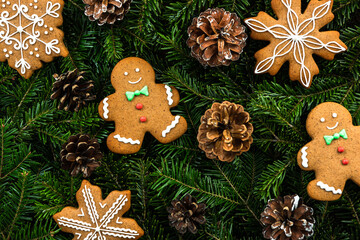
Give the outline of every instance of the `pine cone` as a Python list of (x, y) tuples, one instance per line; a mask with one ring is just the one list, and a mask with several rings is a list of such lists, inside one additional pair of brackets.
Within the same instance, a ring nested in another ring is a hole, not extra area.
[(114, 24), (116, 20), (122, 20), (127, 12), (129, 11), (131, 2), (133, 0), (82, 0), (86, 4), (85, 11), (85, 15), (88, 16), (91, 21), (95, 21), (98, 20), (98, 25), (102, 25), (106, 23), (110, 24)]
[(253, 131), (253, 127), (251, 123), (249, 123), (250, 118), (249, 113), (244, 111), (244, 108), (240, 105), (225, 101), (222, 103), (214, 103), (211, 108), (207, 110), (201, 119), (201, 124), (198, 133), (197, 138), (199, 142), (199, 147), (204, 151), (209, 159), (213, 159), (217, 158), (221, 161), (229, 162), (233, 161), (236, 155), (239, 155), (249, 150), (253, 140), (251, 135)]
[(297, 195), (288, 195), (283, 198), (281, 197), (269, 201), (264, 211), (261, 215), (261, 222), (265, 225), (263, 235), (267, 239), (278, 240), (297, 240), (304, 239), (304, 237), (308, 237), (312, 236), (314, 232), (313, 227), (315, 223), (313, 216), (313, 209), (303, 204), (303, 200)]
[(102, 154), (100, 150), (100, 145), (97, 139), (90, 139), (90, 136), (86, 134), (78, 134), (70, 137), (66, 143), (62, 145), (62, 149), (60, 153), (61, 156), (62, 168), (69, 171), (72, 176), (75, 176), (82, 172), (84, 177), (89, 177), (96, 168), (100, 166), (100, 162), (96, 161), (102, 158)]
[(188, 29), (189, 39), (187, 40), (187, 44), (191, 49), (191, 55), (200, 61), (201, 65), (207, 65), (214, 67), (223, 65), (228, 66), (233, 61), (238, 60), (246, 44), (247, 35), (245, 32), (245, 27), (241, 25), (240, 18), (234, 13), (229, 12), (219, 8), (209, 9), (204, 12), (202, 12), (198, 18), (193, 18), (192, 24)]
[(93, 81), (85, 81), (83, 75), (86, 72), (79, 72), (77, 69), (60, 75), (56, 74), (53, 75), (56, 81), (53, 84), (51, 99), (55, 100), (56, 99), (60, 99), (60, 103), (57, 109), (63, 109), (66, 111), (74, 111), (78, 112), (82, 106), (86, 106), (87, 102), (95, 99), (96, 97), (89, 92), (94, 88)]
[(206, 205), (203, 203), (197, 203), (196, 199), (188, 194), (181, 200), (173, 200), (170, 207), (168, 208), (169, 216), (168, 216), (171, 227), (175, 227), (178, 232), (182, 234), (186, 233), (188, 229), (191, 233), (196, 234), (198, 230), (196, 224), (204, 224), (206, 221), (205, 217), (204, 217)]

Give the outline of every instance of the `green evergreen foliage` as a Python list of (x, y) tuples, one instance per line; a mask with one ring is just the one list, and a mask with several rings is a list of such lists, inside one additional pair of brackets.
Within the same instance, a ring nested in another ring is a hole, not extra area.
[[(72, 177), (60, 167), (59, 154), (62, 145), (71, 134), (86, 133), (99, 139), (104, 157), (101, 165), (88, 180), (102, 188), (104, 197), (113, 190), (132, 190), (132, 206), (126, 216), (134, 218), (145, 231), (144, 239), (216, 239), (220, 240), (262, 239), (262, 228), (259, 219), (267, 200), (280, 195), (297, 194), (304, 197), (306, 204), (314, 208), (316, 220), (314, 239), (360, 239), (360, 187), (349, 181), (340, 200), (333, 202), (321, 202), (310, 199), (306, 191), (307, 183), (314, 178), (314, 173), (301, 171), (296, 162), (296, 155), (300, 148), (310, 140), (305, 128), (305, 121), (309, 111), (321, 102), (334, 101), (343, 104), (352, 114), (355, 125), (360, 125), (360, 4), (359, 0), (334, 0), (335, 20), (323, 29), (341, 32), (341, 39), (348, 47), (348, 52), (337, 54), (333, 62), (315, 57), (321, 73), (314, 78), (311, 89), (306, 90), (297, 82), (290, 82), (288, 75), (288, 65), (284, 65), (276, 76), (254, 74), (255, 60), (254, 53), (267, 43), (249, 39), (239, 61), (232, 63), (229, 67), (205, 68), (190, 56), (190, 50), (186, 44), (188, 27), (193, 17), (210, 7), (222, 7), (239, 15), (242, 19), (256, 15), (261, 10), (273, 15), (269, 0), (177, 0), (134, 0), (130, 11), (120, 23), (100, 27), (83, 15), (84, 5), (81, 0), (70, 0), (65, 2), (64, 21), (65, 43), (71, 54), (66, 58), (57, 58), (54, 62), (46, 64), (26, 81), (5, 63), (0, 63), (0, 239), (72, 239), (72, 235), (60, 231), (52, 216), (66, 206), (77, 206), (75, 195), (81, 184), (82, 176)], [(101, 99), (114, 92), (110, 82), (111, 71), (120, 59), (135, 55), (145, 59), (155, 68), (158, 83), (165, 83), (177, 87), (181, 96), (181, 103), (172, 111), (185, 117), (188, 122), (188, 131), (179, 139), (169, 144), (160, 144), (151, 135), (146, 136), (142, 149), (134, 155), (120, 155), (111, 153), (106, 147), (106, 138), (114, 129), (114, 124), (101, 120), (96, 109)], [(221, 102), (226, 100), (240, 104), (250, 113), (254, 127), (254, 142), (249, 152), (238, 157), (231, 164), (207, 159), (200, 149), (196, 138), (201, 116), (215, 102)], [(78, 113), (66, 112), (57, 109), (57, 103), (50, 99), (54, 73), (62, 73), (76, 68), (87, 73), (86, 78), (94, 80), (97, 99)], [(169, 226), (166, 209), (171, 200), (189, 193), (208, 206), (206, 215), (207, 224), (200, 226), (198, 235), (187, 234), (182, 236)]]

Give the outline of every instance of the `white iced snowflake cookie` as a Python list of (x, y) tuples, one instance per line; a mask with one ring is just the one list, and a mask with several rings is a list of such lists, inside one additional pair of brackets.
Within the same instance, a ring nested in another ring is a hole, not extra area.
[(97, 239), (101, 240), (110, 239), (116, 239), (120, 240), (125, 239), (139, 239), (144, 233), (136, 221), (130, 218), (124, 218), (123, 214), (129, 210), (131, 204), (130, 199), (131, 195), (130, 191), (112, 191), (104, 200), (102, 197), (101, 189), (95, 185), (91, 185), (88, 181), (83, 180), (81, 187), (76, 194), (76, 198), (79, 206), (78, 208), (70, 207), (66, 207), (60, 212), (54, 215), (53, 217), (61, 229), (62, 231), (74, 234), (74, 239), (84, 240), (87, 239)]
[(328, 60), (332, 60), (336, 54), (344, 51), (348, 48), (339, 38), (339, 32), (335, 31), (319, 31), (322, 27), (331, 22), (334, 17), (331, 11), (333, 0), (311, 0), (303, 14), (301, 11), (301, 0), (272, 0), (271, 4), (274, 11), (278, 18), (278, 21), (264, 12), (259, 12), (257, 17), (245, 19), (245, 23), (252, 29), (251, 36), (253, 39), (270, 41), (269, 45), (254, 54), (257, 61), (255, 72), (258, 74), (267, 72), (272, 75), (276, 74), (284, 63), (289, 61), (289, 76), (292, 81), (298, 80), (304, 87), (309, 88), (314, 75), (318, 74), (319, 70), (311, 54), (318, 55)]
[(4, 62), (7, 61), (10, 67), (15, 69), (25, 78), (30, 78), (34, 71), (42, 67), (41, 61), (46, 62), (52, 61), (54, 57), (61, 56), (65, 57), (69, 54), (63, 42), (64, 33), (57, 27), (63, 24), (62, 13), (64, 4), (63, 0), (8, 0), (0, 2), (0, 61)]

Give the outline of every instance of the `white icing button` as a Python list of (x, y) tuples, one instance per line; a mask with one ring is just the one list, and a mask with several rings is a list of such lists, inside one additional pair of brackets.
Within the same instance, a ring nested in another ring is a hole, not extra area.
[(51, 31), (55, 30), (51, 27), (48, 29)]
[(320, 120), (321, 122), (325, 122), (325, 118), (321, 118)]
[(32, 2), (31, 4), (30, 2), (29, 6), (33, 6)]
[(38, 7), (39, 6), (34, 6), (34, 9), (37, 9)]
[(36, 54), (36, 57), (39, 58), (41, 56), (38, 54)]
[(140, 69), (138, 68), (135, 69), (136, 72), (140, 72)]
[(22, 26), (18, 26), (17, 29), (18, 32), (22, 32), (23, 30)]
[(2, 4), (2, 7), (6, 7), (6, 5), (4, 4)]
[(39, 2), (37, 1), (39, 0), (34, 0), (35, 3)]
[(29, 54), (32, 55), (34, 54), (31, 50)]
[(7, 5), (10, 5), (11, 4), (8, 0), (7, 3)]
[(44, 27), (47, 28), (49, 26), (45, 25)]
[(333, 113), (332, 116), (334, 118), (338, 117), (337, 116), (337, 113)]
[(12, 55), (14, 53), (11, 51), (9, 51), (9, 54)]
[(35, 51), (38, 51), (40, 49), (36, 48), (35, 47)]
[(4, 55), (8, 58), (9, 56), (9, 54)]
[(3, 4), (6, 0), (2, 0)]
[(126, 72), (124, 74), (125, 76), (129, 76), (127, 75), (130, 73)]
[(3, 50), (6, 54), (7, 50), (7, 49), (3, 49)]
[(50, 32), (46, 31), (43, 33), (47, 35), (47, 34)]

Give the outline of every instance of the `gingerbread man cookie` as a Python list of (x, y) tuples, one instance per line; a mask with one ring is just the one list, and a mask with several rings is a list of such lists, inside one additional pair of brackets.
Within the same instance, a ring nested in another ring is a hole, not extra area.
[(345, 182), (350, 179), (360, 186), (360, 158), (358, 152), (360, 145), (360, 127), (352, 125), (352, 117), (348, 110), (341, 105), (333, 102), (326, 102), (315, 107), (310, 113), (306, 122), (306, 128), (313, 141), (306, 144), (298, 153), (297, 158), (298, 164), (303, 170), (310, 171), (315, 171), (316, 179), (310, 182), (307, 188), (309, 196), (314, 199), (324, 201), (332, 201), (340, 198), (344, 188)]
[(178, 138), (186, 132), (187, 128), (186, 120), (180, 116), (175, 116), (171, 114), (170, 109), (174, 107), (179, 103), (180, 97), (178, 92), (175, 88), (162, 84), (155, 84), (155, 72), (151, 65), (143, 59), (135, 57), (130, 57), (120, 61), (115, 67), (112, 73), (111, 80), (116, 92), (102, 100), (99, 106), (99, 115), (106, 121), (115, 121), (115, 132), (109, 135), (107, 141), (107, 145), (112, 152), (123, 154), (130, 154), (135, 153), (140, 150), (145, 133), (149, 132), (158, 140), (162, 143), (168, 143)]

